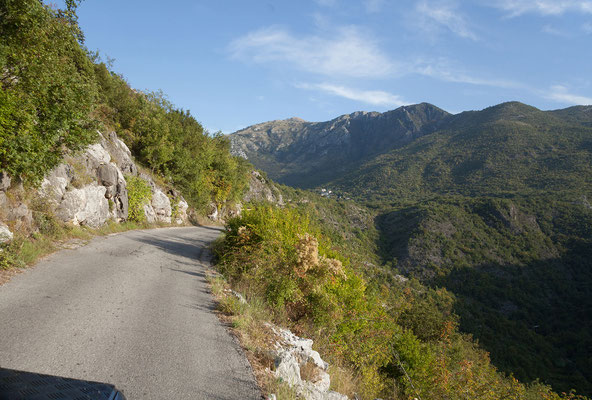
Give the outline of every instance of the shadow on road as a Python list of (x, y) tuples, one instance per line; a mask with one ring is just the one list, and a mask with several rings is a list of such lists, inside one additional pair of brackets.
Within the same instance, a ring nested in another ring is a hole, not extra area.
[(76, 400), (92, 399), (95, 400), (125, 400), (125, 397), (111, 384), (62, 377), (9, 369), (0, 368), (0, 400), (30, 400), (53, 399)]

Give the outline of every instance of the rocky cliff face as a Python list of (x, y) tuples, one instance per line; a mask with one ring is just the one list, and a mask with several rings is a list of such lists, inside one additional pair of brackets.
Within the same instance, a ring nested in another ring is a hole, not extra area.
[[(10, 178), (2, 174), (0, 181), (0, 221), (4, 221), (0, 226), (4, 238), (9, 236), (6, 230), (27, 233), (36, 230), (31, 205), (42, 203), (45, 210), (52, 213), (61, 221), (75, 225), (84, 225), (97, 228), (110, 220), (121, 222), (128, 219), (129, 194), (127, 189), (126, 176), (138, 176), (148, 183), (152, 192), (152, 199), (150, 204), (145, 205), (144, 210), (148, 222), (160, 222), (181, 224), (186, 222), (188, 205), (178, 193), (158, 186), (148, 174), (140, 173), (127, 146), (117, 136), (114, 131), (107, 134), (99, 133), (99, 142), (90, 146), (78, 155), (66, 157), (63, 163), (46, 174), (39, 188), (34, 191), (33, 196), (27, 195), (21, 185), (14, 184)], [(176, 211), (174, 216), (171, 199), (174, 203)]]
[(267, 172), (272, 179), (292, 186), (313, 187), (329, 181), (363, 160), (401, 146), (420, 136), (434, 131), (450, 114), (430, 104), (423, 103), (417, 105), (402, 107), (385, 113), (371, 112), (357, 112), (339, 117), (327, 122), (309, 122), (296, 118), (280, 121), (271, 121), (246, 128), (231, 135), (232, 150), (234, 154), (247, 158), (258, 168)]

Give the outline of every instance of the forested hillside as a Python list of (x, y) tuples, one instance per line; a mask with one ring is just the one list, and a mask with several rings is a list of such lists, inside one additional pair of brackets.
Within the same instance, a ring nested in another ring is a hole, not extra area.
[(434, 130), (385, 151), (323, 186), (342, 199), (350, 197), (369, 208), (375, 217), (377, 252), (386, 271), (416, 278), (433, 288), (444, 287), (455, 295), (453, 310), (460, 318), (460, 330), (473, 334), (490, 353), (495, 366), (525, 381), (541, 379), (564, 391), (574, 388), (583, 393), (592, 394), (591, 336), (592, 306), (588, 294), (592, 281), (589, 250), (592, 246), (592, 208), (589, 201), (592, 197), (592, 134), (590, 108), (585, 106), (545, 112), (513, 101), (478, 111), (445, 116)]
[(161, 93), (144, 93), (132, 89), (123, 78), (102, 62), (98, 54), (85, 48), (84, 36), (77, 23), (75, 0), (66, 0), (66, 9), (60, 10), (47, 6), (36, 0), (6, 0), (0, 6), (0, 85), (0, 169), (15, 179), (34, 185), (67, 155), (98, 140), (97, 131), (115, 130), (126, 142), (136, 159), (181, 191), (191, 205), (202, 210), (212, 201), (218, 204), (238, 200), (246, 187), (248, 166), (241, 160), (229, 154), (229, 140), (220, 134), (210, 135), (187, 110), (178, 109)]

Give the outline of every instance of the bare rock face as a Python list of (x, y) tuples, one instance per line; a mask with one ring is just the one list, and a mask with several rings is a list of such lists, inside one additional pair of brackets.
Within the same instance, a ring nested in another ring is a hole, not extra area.
[[(89, 146), (81, 153), (66, 157), (63, 163), (47, 173), (37, 193), (49, 207), (49, 211), (62, 221), (78, 225), (98, 227), (110, 220), (120, 222), (128, 219), (129, 209), (129, 197), (125, 175), (138, 175), (138, 170), (132, 158), (129, 148), (112, 132), (104, 135), (99, 132), (99, 142)], [(4, 172), (0, 172), (0, 220), (10, 221), (10, 226), (19, 231), (30, 232), (34, 227), (33, 213), (24, 202), (17, 203), (9, 201), (5, 192), (11, 185), (10, 179)], [(150, 185), (152, 192), (152, 202), (143, 208), (148, 222), (163, 222), (170, 223), (172, 219), (172, 205), (169, 197), (147, 174), (140, 174)], [(176, 205), (175, 223), (182, 224), (187, 221), (188, 203), (177, 193), (173, 191), (171, 195)], [(10, 188), (16, 190), (23, 190), (16, 188)]]
[[(127, 187), (123, 173), (115, 161), (116, 157), (111, 157), (111, 151), (120, 157), (121, 163), (128, 171), (137, 171), (128, 149), (117, 137), (113, 131), (107, 140), (102, 134), (100, 142), (90, 146), (81, 154), (73, 158), (68, 159), (46, 175), (41, 185), (40, 194), (46, 198), (55, 214), (65, 222), (95, 226), (99, 226), (105, 223), (110, 218), (120, 222), (127, 219), (129, 205)], [(89, 215), (90, 209), (99, 212), (94, 216)], [(105, 215), (105, 203), (109, 212)], [(82, 203), (89, 201), (88, 208)], [(97, 198), (101, 194), (103, 198)]]
[(0, 191), (5, 191), (9, 189), (11, 185), (11, 178), (4, 172), (0, 172)]
[(5, 215), (7, 212), (9, 208), (9, 204), (8, 199), (6, 195), (3, 191), (0, 191), (0, 217), (5, 217)]
[(249, 180), (249, 189), (243, 197), (243, 202), (260, 202), (265, 201), (282, 205), (283, 203), (283, 199), (281, 193), (275, 187), (265, 180), (265, 178), (257, 171), (252, 171)]
[(68, 185), (70, 184), (74, 176), (74, 173), (70, 165), (64, 163), (59, 165), (47, 174), (41, 184), (41, 192), (54, 207), (57, 207), (62, 200), (67, 190)]
[(348, 397), (339, 393), (329, 390), (330, 384), (330, 377), (327, 372), (328, 364), (320, 357), (319, 353), (312, 349), (313, 340), (298, 337), (288, 330), (277, 327), (278, 326), (269, 325), (278, 338), (274, 352), (275, 362), (275, 369), (274, 374), (295, 389), (298, 394), (307, 400), (347, 400)]
[(177, 224), (183, 224), (187, 222), (188, 218), (187, 211), (189, 207), (188, 203), (182, 198), (178, 201), (177, 208), (177, 212), (175, 222)]
[(111, 132), (103, 136), (101, 143), (103, 147), (107, 149), (112, 158), (112, 160), (119, 168), (123, 174), (138, 175), (138, 170), (131, 156), (131, 152), (125, 143), (117, 137), (116, 132)]
[(8, 227), (8, 226), (3, 223), (0, 222), (0, 244), (8, 242), (12, 240), (13, 238), (13, 234)]
[(26, 204), (20, 203), (18, 206), (10, 208), (7, 213), (7, 220), (13, 222), (15, 231), (29, 231), (33, 224), (33, 216), (32, 211), (28, 208)]
[(157, 221), (157, 216), (151, 204), (147, 204), (149, 205), (144, 205), (144, 213), (146, 217), (146, 221), (149, 223), (153, 223)]
[(98, 227), (104, 224), (110, 218), (109, 205), (108, 201), (105, 197), (106, 188), (104, 186), (90, 185), (79, 189), (72, 189), (66, 193), (56, 211), (56, 215), (65, 222), (69, 222), (75, 225), (87, 225), (91, 227)]
[(157, 189), (153, 192), (151, 205), (156, 215), (157, 220), (161, 222), (165, 222), (170, 223), (171, 221), (172, 210), (170, 200), (160, 189)]

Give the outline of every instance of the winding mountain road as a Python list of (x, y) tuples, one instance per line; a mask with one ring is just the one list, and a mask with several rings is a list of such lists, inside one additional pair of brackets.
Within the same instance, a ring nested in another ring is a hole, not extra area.
[(133, 231), (94, 239), (87, 245), (74, 250), (61, 250), (0, 287), (0, 367), (114, 384), (129, 400), (142, 399), (260, 399), (261, 395), (248, 362), (236, 341), (219, 321), (214, 312), (215, 305), (205, 279), (205, 271), (211, 257), (207, 247), (220, 233), (219, 228), (191, 227)]

